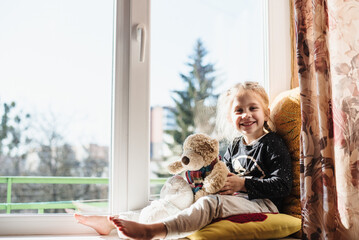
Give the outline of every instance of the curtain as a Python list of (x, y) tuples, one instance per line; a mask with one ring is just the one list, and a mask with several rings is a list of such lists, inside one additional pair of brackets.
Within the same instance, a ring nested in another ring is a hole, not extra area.
[(293, 1), (291, 0), (289, 0), (290, 4), (290, 28), (291, 48), (291, 89), (295, 88), (299, 86), (298, 74), (298, 69), (296, 55), (296, 50), (295, 31), (295, 27), (294, 8)]
[(301, 95), (302, 126), (301, 135), (301, 154), (300, 158), (301, 176), (301, 197), (303, 232), (303, 239), (359, 239), (359, 95), (359, 0), (293, 0), (298, 77)]

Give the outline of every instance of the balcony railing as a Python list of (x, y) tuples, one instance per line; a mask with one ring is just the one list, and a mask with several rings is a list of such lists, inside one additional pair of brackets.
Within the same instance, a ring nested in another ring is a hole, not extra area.
[[(76, 209), (76, 202), (84, 202), (82, 201), (68, 201), (46, 202), (15, 203), (12, 203), (12, 185), (15, 184), (27, 183), (28, 184), (109, 184), (109, 178), (87, 177), (44, 177), (22, 176), (0, 176), (0, 184), (7, 184), (6, 203), (0, 203), (0, 210), (6, 210), (6, 213), (11, 213), (11, 210), (20, 210), (37, 209), (39, 214), (43, 214), (45, 209)], [(107, 201), (100, 201), (96, 202), (86, 201), (86, 204), (96, 207), (106, 207), (108, 203)], [(165, 178), (159, 178), (157, 179), (151, 179), (150, 182), (152, 184), (164, 184), (166, 180)]]

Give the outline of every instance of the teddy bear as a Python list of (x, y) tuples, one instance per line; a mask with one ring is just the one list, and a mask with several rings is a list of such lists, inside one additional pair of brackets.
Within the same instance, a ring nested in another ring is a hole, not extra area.
[(186, 180), (182, 176), (176, 175), (167, 180), (161, 189), (160, 194), (160, 199), (153, 200), (150, 205), (141, 210), (139, 218), (139, 222), (144, 223), (153, 223), (158, 222), (164, 219), (169, 216), (172, 216), (184, 209), (189, 207), (194, 201), (194, 195), (190, 186)]
[(220, 161), (219, 156), (219, 141), (203, 133), (191, 134), (186, 138), (183, 144), (183, 153), (180, 160), (171, 163), (168, 167), (169, 173), (176, 174), (186, 171), (185, 174), (188, 182), (191, 186), (195, 197), (196, 202), (200, 197), (217, 193), (224, 185), (228, 174), (228, 170), (224, 162)]
[(200, 197), (218, 192), (224, 185), (228, 172), (226, 165), (219, 159), (219, 145), (218, 141), (204, 134), (194, 134), (187, 137), (183, 145), (183, 153), (180, 160), (173, 163), (168, 166), (169, 173), (176, 174), (186, 170), (186, 174), (187, 181), (178, 174), (168, 179), (162, 188), (160, 194), (160, 199), (152, 201), (150, 205), (141, 210), (138, 221), (142, 223), (152, 223), (159, 222), (167, 217), (172, 216), (184, 209), (190, 207), (191, 204)]

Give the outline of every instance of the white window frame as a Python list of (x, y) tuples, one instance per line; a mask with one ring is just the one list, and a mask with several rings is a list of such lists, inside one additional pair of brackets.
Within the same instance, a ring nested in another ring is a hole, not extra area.
[(290, 27), (290, 2), (287, 0), (265, 0), (266, 9), (264, 14), (268, 14), (266, 17), (268, 26), (266, 36), (267, 42), (265, 47), (268, 53), (267, 59), (265, 61), (266, 76), (268, 77), (266, 89), (269, 89), (268, 95), (271, 103), (277, 95), (282, 92), (291, 88), (291, 50)]
[[(112, 127), (111, 160), (110, 187), (110, 213), (115, 214), (123, 211), (139, 209), (148, 204), (149, 194), (149, 90), (149, 51), (150, 45), (149, 12), (150, 2), (146, 0), (114, 0), (115, 18), (115, 26), (113, 86)], [(91, 229), (75, 222), (74, 216), (63, 214), (26, 215), (20, 214), (0, 214), (0, 236), (4, 235), (63, 234), (88, 234), (95, 232)], [(145, 30), (146, 40), (144, 46), (145, 53), (143, 61), (140, 61), (140, 48), (141, 42), (137, 37), (136, 27), (140, 24)]]
[[(122, 211), (139, 209), (148, 204), (149, 194), (149, 108), (149, 92), (150, 18), (150, 0), (114, 0), (115, 4), (116, 27), (115, 31), (114, 56), (113, 117), (111, 153), (112, 158), (110, 180), (110, 213), (115, 214)], [(279, 92), (290, 89), (290, 45), (289, 22), (289, 0), (266, 1), (264, 13), (268, 21), (268, 31), (265, 35), (267, 39), (265, 49), (269, 50), (268, 58), (264, 60), (268, 77), (265, 81), (269, 90), (270, 99), (274, 98)], [(58, 234), (95, 234), (92, 229), (76, 223), (75, 219), (71, 216), (63, 214), (49, 215), (21, 215), (1, 214), (0, 219), (0, 236), (11, 235)], [(140, 59), (140, 42), (137, 36), (137, 27), (140, 23), (145, 29), (146, 37), (143, 63)]]

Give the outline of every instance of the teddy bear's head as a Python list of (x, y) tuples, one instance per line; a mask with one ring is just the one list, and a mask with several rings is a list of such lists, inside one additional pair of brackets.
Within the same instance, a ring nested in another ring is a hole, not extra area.
[(212, 138), (205, 134), (199, 133), (197, 134), (193, 134), (187, 137), (183, 145), (183, 153), (180, 160), (173, 163), (168, 167), (170, 173), (175, 174), (186, 170), (195, 171), (200, 169), (203, 167), (210, 165), (212, 161), (218, 158), (219, 152), (219, 144), (217, 140)]

